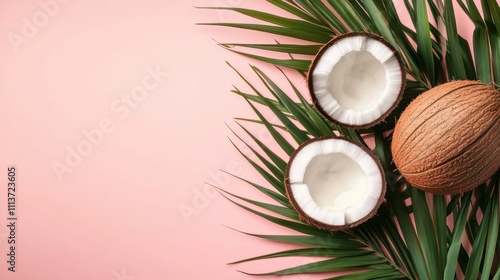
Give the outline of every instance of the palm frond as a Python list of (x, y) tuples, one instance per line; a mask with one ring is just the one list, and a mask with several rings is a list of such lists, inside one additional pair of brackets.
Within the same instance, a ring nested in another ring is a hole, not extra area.
[[(224, 9), (263, 22), (259, 24), (237, 23), (203, 23), (207, 25), (237, 28), (268, 33), (291, 38), (293, 43), (219, 43), (222, 47), (255, 60), (275, 65), (282, 78), (280, 82), (269, 72), (255, 66), (250, 66), (259, 83), (259, 87), (230, 64), (248, 88), (244, 90), (235, 87), (232, 92), (245, 99), (256, 115), (255, 119), (237, 118), (241, 133), (230, 128), (234, 135), (230, 140), (238, 150), (235, 140), (243, 143), (254, 156), (250, 157), (239, 151), (249, 163), (269, 184), (269, 188), (238, 177), (245, 184), (256, 189), (271, 199), (271, 203), (243, 197), (226, 190), (218, 190), (224, 197), (237, 206), (270, 222), (290, 230), (289, 235), (276, 235), (243, 233), (255, 237), (290, 244), (290, 249), (233, 262), (233, 264), (287, 257), (312, 257), (310, 263), (268, 272), (244, 273), (257, 276), (314, 273), (333, 273), (331, 279), (484, 279), (500, 279), (499, 192), (500, 178), (499, 171), (485, 184), (470, 192), (461, 195), (445, 196), (427, 194), (406, 183), (392, 162), (390, 150), (392, 136), (390, 131), (399, 115), (413, 98), (429, 88), (453, 79), (478, 79), (486, 83), (500, 83), (500, 7), (496, 0), (482, 0), (480, 10), (473, 0), (457, 0), (458, 7), (450, 0), (402, 0), (403, 6), (397, 8), (392, 0), (348, 0), (344, 1), (280, 0), (267, 1), (284, 12), (279, 16), (261, 11), (231, 7), (212, 7), (208, 9)], [(400, 105), (384, 123), (369, 129), (359, 130), (346, 129), (330, 123), (311, 105), (281, 67), (297, 70), (304, 75), (313, 57), (323, 44), (335, 36), (350, 31), (367, 31), (379, 34), (386, 38), (402, 55), (409, 79)], [(288, 201), (283, 184), (286, 168), (286, 162), (297, 146), (311, 138), (339, 134), (365, 144), (364, 136), (368, 135), (374, 139), (373, 150), (383, 164), (388, 188), (386, 200), (375, 217), (355, 228), (334, 233), (318, 229), (302, 221)], [(455, 9), (462, 9), (474, 26), (471, 51), (467, 38), (462, 37), (458, 29)], [(265, 144), (245, 126), (248, 121), (261, 126), (269, 132), (275, 143), (270, 145)], [(403, 7), (414, 26), (404, 26), (399, 10)], [(290, 59), (282, 59), (284, 53), (290, 55)], [(344, 272), (339, 277), (335, 272)]]

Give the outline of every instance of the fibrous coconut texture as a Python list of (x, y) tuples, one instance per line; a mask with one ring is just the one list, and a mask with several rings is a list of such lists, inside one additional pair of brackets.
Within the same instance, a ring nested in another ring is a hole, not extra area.
[(287, 195), (292, 205), (303, 220), (319, 228), (331, 230), (343, 230), (360, 224), (373, 216), (384, 199), (386, 184), (382, 167), (379, 161), (370, 150), (358, 143), (342, 137), (320, 137), (305, 142), (293, 153), (287, 166), (285, 184)]
[(388, 42), (378, 35), (362, 32), (351, 32), (336, 37), (323, 47), (312, 62), (308, 75), (308, 85), (314, 105), (326, 118), (335, 123), (350, 128), (365, 128), (375, 125), (385, 119), (401, 100), (405, 86), (406, 76), (400, 56)]
[(425, 191), (437, 194), (453, 194), (466, 192), (487, 181), (500, 167), (500, 93), (491, 86), (475, 81), (453, 81), (437, 86), (422, 94), (410, 103), (402, 114), (395, 127), (391, 149), (395, 164), (408, 183)]

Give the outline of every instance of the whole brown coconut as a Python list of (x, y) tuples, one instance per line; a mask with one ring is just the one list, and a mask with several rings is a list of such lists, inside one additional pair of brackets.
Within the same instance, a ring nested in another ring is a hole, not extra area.
[(466, 192), (487, 181), (500, 167), (500, 93), (492, 87), (477, 81), (453, 81), (437, 86), (422, 94), (410, 103), (403, 113), (395, 126), (391, 148), (394, 162), (404, 178), (412, 185), (425, 191), (437, 194), (453, 194)]

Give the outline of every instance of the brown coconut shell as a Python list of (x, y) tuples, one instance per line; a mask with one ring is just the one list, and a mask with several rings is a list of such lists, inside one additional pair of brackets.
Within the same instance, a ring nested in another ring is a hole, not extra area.
[[(347, 128), (360, 129), (368, 128), (380, 123), (389, 116), (391, 112), (395, 109), (402, 99), (406, 83), (406, 73), (402, 59), (398, 51), (386, 40), (381, 36), (373, 33), (365, 32), (350, 32), (336, 36), (322, 47), (312, 61), (307, 74), (307, 81), (308, 87), (314, 107), (327, 119), (333, 123)], [(362, 125), (357, 125), (341, 122), (331, 117), (323, 108), (319, 102), (314, 92), (313, 84), (314, 80), (311, 74), (316, 67), (318, 62), (322, 59), (323, 54), (333, 45), (342, 40), (356, 36), (361, 36), (373, 39), (378, 41), (386, 46), (391, 50), (392, 50), (400, 66), (402, 83), (400, 88), (398, 97), (392, 106), (377, 119), (369, 123)]]
[(407, 182), (416, 187), (435, 194), (454, 194), (466, 192), (487, 181), (500, 167), (500, 93), (491, 86), (475, 81), (452, 81), (433, 88), (417, 97), (405, 110), (396, 124), (394, 131), (391, 149), (394, 161), (398, 169)]
[[(385, 173), (381, 163), (377, 156), (370, 150), (358, 142), (344, 137), (332, 136), (327, 136), (323, 137), (319, 137), (311, 139), (301, 144), (292, 154), (287, 164), (285, 176), (285, 188), (288, 199), (295, 210), (297, 211), (299, 218), (309, 224), (321, 229), (332, 231), (344, 230), (355, 227), (365, 222), (376, 214), (377, 211), (380, 206), (385, 200), (386, 186)], [(347, 141), (359, 147), (370, 156), (374, 160), (378, 167), (382, 176), (382, 191), (376, 205), (366, 216), (359, 220), (354, 222), (339, 226), (335, 225), (326, 224), (315, 219), (304, 212), (297, 202), (293, 194), (290, 179), (290, 168), (291, 164), (300, 150), (309, 144), (318, 141), (327, 140), (330, 139), (339, 139)]]

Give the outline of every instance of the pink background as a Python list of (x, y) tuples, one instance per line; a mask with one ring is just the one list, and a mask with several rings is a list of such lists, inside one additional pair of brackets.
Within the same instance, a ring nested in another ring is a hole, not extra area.
[[(224, 62), (228, 60), (246, 73), (248, 60), (219, 48), (213, 38), (219, 41), (272, 43), (274, 38), (257, 33), (194, 25), (198, 22), (243, 21), (243, 17), (233, 13), (198, 9), (193, 6), (245, 6), (260, 9), (269, 7), (264, 1), (232, 0), (201, 0), (179, 1), (153, 0), (21, 1), (0, 1), (0, 132), (0, 278), (16, 280), (49, 279), (100, 280), (227, 279), (256, 279), (236, 271), (264, 272), (302, 264), (313, 259), (295, 258), (227, 266), (228, 262), (293, 247), (257, 239), (232, 231), (229, 227), (249, 232), (270, 234), (290, 233), (232, 205), (203, 183), (210, 182), (237, 193), (259, 199), (265, 199), (256, 191), (223, 173), (220, 169), (263, 182), (229, 143), (227, 123), (234, 128), (233, 116), (254, 117), (245, 101), (229, 93), (232, 84), (244, 84)], [(17, 273), (7, 272), (6, 168), (13, 164), (18, 168), (17, 210)], [(67, 156), (79, 148), (87, 155), (66, 164)], [(272, 142), (261, 127), (253, 130), (265, 141)], [(319, 276), (287, 276), (280, 279), (318, 279)], [(90, 146), (85, 134), (93, 134), (95, 138)], [(150, 73), (152, 69), (161, 72), (155, 79)], [(53, 167), (68, 166), (58, 174)], [(299, 77), (296, 83), (301, 89), (306, 89)], [(103, 121), (106, 131), (96, 133)], [(42, 3), (57, 3), (45, 7)]]

